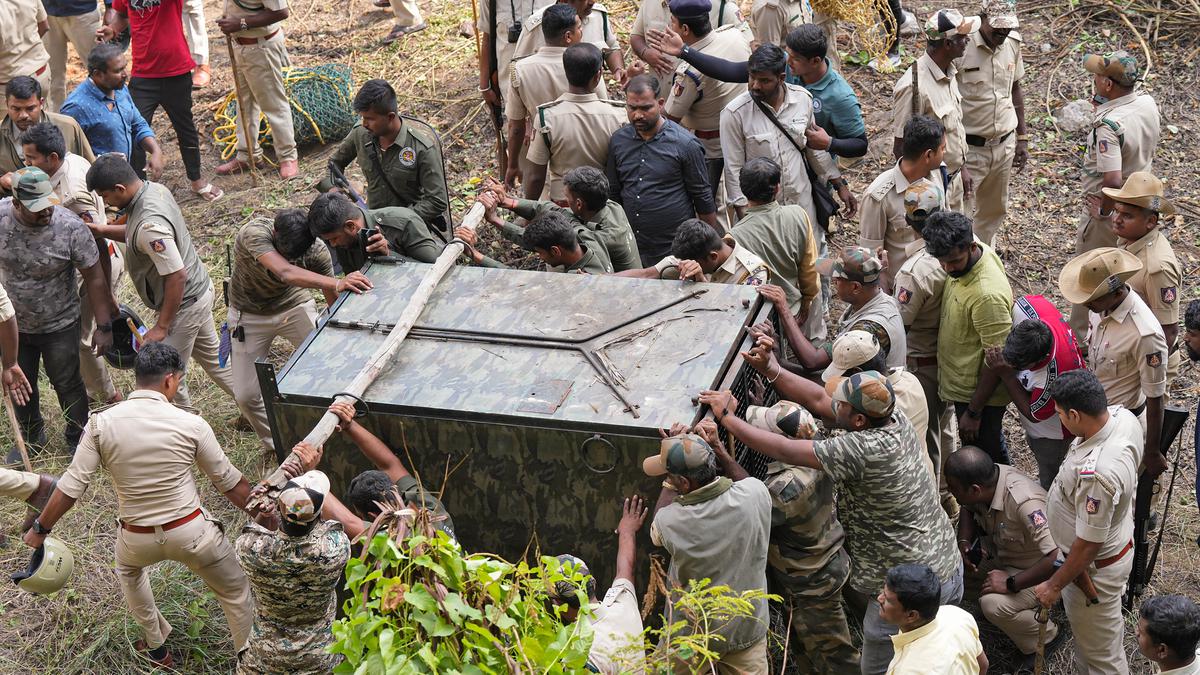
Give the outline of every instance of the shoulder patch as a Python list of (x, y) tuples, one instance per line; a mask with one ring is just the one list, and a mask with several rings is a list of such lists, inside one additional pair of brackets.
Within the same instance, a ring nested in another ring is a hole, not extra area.
[(158, 239), (150, 242), (150, 247), (153, 251), (157, 253), (161, 253), (165, 251), (166, 247), (164, 239)]
[(541, 12), (537, 12), (532, 15), (526, 20), (525, 25), (525, 29), (533, 28), (539, 26), (541, 22), (543, 17)]
[(1175, 302), (1177, 298), (1177, 291), (1176, 287), (1165, 287), (1160, 289), (1160, 296), (1163, 303), (1170, 304)]
[(1086, 502), (1085, 509), (1088, 514), (1094, 514), (1098, 513), (1101, 501), (1089, 495), (1086, 498)]
[(896, 297), (898, 302), (905, 305), (909, 303), (912, 297), (912, 291), (908, 289), (903, 287), (899, 287), (897, 293)]
[(1101, 139), (1097, 143), (1097, 149), (1099, 153), (1103, 154), (1108, 152), (1109, 145), (1107, 140)]
[(684, 92), (684, 87), (682, 82), (678, 79), (676, 79), (673, 85), (672, 90), (672, 94), (677, 97), (682, 96)]
[(1034, 529), (1041, 529), (1047, 525), (1047, 520), (1045, 515), (1042, 510), (1034, 510), (1028, 516)]
[(1160, 367), (1163, 363), (1161, 352), (1156, 351), (1146, 355), (1146, 361), (1148, 366), (1152, 368)]
[(416, 164), (416, 150), (411, 146), (405, 146), (401, 151), (399, 155), (399, 161), (401, 165), (407, 168), (413, 168)]

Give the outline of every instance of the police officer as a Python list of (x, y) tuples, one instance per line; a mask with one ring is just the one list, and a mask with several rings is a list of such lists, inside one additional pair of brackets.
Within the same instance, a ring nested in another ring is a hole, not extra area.
[(549, 198), (562, 206), (567, 204), (563, 175), (572, 168), (588, 166), (603, 169), (606, 165), (609, 142), (614, 131), (628, 122), (624, 103), (600, 98), (596, 93), (601, 76), (601, 52), (593, 44), (582, 42), (568, 46), (561, 56), (568, 89), (553, 101), (539, 105), (533, 115), (533, 134), (528, 153), (529, 170), (522, 175), (526, 198), (537, 199), (543, 193), (548, 172), (550, 179)]
[[(395, 91), (385, 80), (375, 79), (365, 83), (354, 97), (353, 108), (361, 117), (361, 124), (353, 128), (331, 156), (331, 161), (343, 169), (356, 159), (367, 183), (366, 198), (371, 209), (397, 206), (410, 208), (433, 228), (445, 228), (445, 215), (448, 205), (443, 159), (436, 139), (398, 115)], [(332, 186), (322, 184), (322, 188), (327, 189)]]
[[(1156, 103), (1150, 95), (1134, 92), (1140, 76), (1140, 68), (1135, 58), (1123, 50), (1106, 55), (1089, 54), (1083, 58), (1084, 69), (1093, 74), (1094, 121), (1087, 137), (1087, 146), (1083, 160), (1082, 185), (1085, 204), (1076, 238), (1076, 252), (1081, 253), (1098, 247), (1117, 246), (1118, 239), (1111, 226), (1112, 204), (1101, 192), (1103, 187), (1118, 188), (1133, 173), (1139, 171), (1151, 172), (1153, 156), (1160, 136), (1160, 117)], [(1077, 338), (1082, 344), (1087, 328), (1088, 318), (1085, 309), (1074, 307), (1069, 320)]]
[(157, 608), (146, 568), (164, 560), (178, 561), (193, 570), (214, 593), (225, 614), (237, 652), (243, 648), (249, 635), (254, 611), (249, 584), (220, 523), (202, 507), (192, 468), (198, 466), (219, 492), (238, 508), (244, 508), (251, 487), (241, 473), (225, 456), (209, 424), (199, 416), (171, 405), (180, 388), (186, 363), (176, 349), (161, 342), (145, 343), (135, 360), (136, 389), (125, 401), (93, 414), (72, 461), (45, 508), (23, 537), (26, 544), (35, 550), (92, 483), (101, 465), (109, 471), (119, 506), (119, 527), (116, 537), (116, 571), (127, 604), (144, 635), (135, 646), (160, 667), (171, 667), (174, 661), (165, 644), (172, 627)]
[[(287, 0), (226, 0), (222, 17), (216, 20), (216, 24), (232, 43), (235, 61), (234, 75), (238, 94), (237, 155), (217, 168), (218, 175), (228, 175), (248, 170), (251, 161), (258, 165), (262, 155), (257, 136), (259, 116), (265, 115), (271, 130), (272, 142), (279, 164), (279, 176), (284, 179), (294, 178), (298, 173), (298, 158), (291, 108), (283, 82), (283, 69), (290, 65), (281, 23), (290, 15)], [(245, 139), (246, 120), (250, 120), (255, 139)]]
[[(486, 0), (478, 4), (477, 32), (480, 33), (483, 52), (479, 61), (479, 91), (489, 104), (499, 107), (508, 95), (509, 69), (526, 19), (537, 9), (552, 4), (553, 0)], [(496, 60), (494, 70), (496, 77), (494, 83), (491, 76), (493, 71), (491, 60), (493, 53)]]
[[(1133, 506), (1139, 463), (1142, 457), (1143, 434), (1136, 418), (1120, 405), (1109, 406), (1104, 387), (1090, 370), (1080, 369), (1062, 374), (1050, 388), (1063, 424), (1077, 439), (1062, 464), (1048, 495), (1046, 516), (1054, 542), (1066, 559), (1053, 575), (1034, 589), (1040, 605), (1050, 609), (1061, 597), (1074, 635), (1077, 671), (1115, 675), (1129, 672), (1124, 645), (1124, 623), (1121, 611), (1122, 592), (1132, 565)], [(1078, 584), (1081, 574), (1087, 574), (1095, 588), (1096, 598), (1088, 598)]]
[(927, 252), (921, 235), (926, 218), (944, 208), (944, 194), (939, 181), (922, 178), (910, 183), (903, 197), (906, 223), (917, 233), (917, 238), (905, 247), (906, 259), (896, 272), (893, 294), (899, 304), (901, 318), (905, 326), (907, 353), (907, 369), (917, 377), (925, 394), (930, 422), (926, 439), (926, 447), (939, 478), (939, 489), (943, 505), (951, 517), (958, 512), (957, 506), (947, 487), (942, 468), (946, 459), (955, 446), (956, 436), (954, 407), (941, 400), (938, 394), (938, 373), (937, 348), (943, 289), (947, 276), (939, 261)]
[(931, 186), (938, 200), (933, 209), (945, 206), (944, 190), (937, 189), (941, 183), (940, 168), (946, 147), (945, 134), (942, 124), (935, 119), (925, 115), (918, 115), (908, 120), (905, 125), (901, 157), (895, 165), (877, 176), (867, 189), (864, 197), (860, 225), (859, 246), (875, 251), (882, 249), (886, 256), (883, 276), (885, 289), (891, 290), (897, 272), (902, 269), (907, 257), (907, 248), (921, 237), (906, 221), (905, 199), (906, 190), (917, 181), (924, 179), (924, 184)]
[[(771, 533), (768, 551), (768, 581), (773, 592), (782, 593), (790, 610), (790, 619), (795, 640), (804, 647), (797, 667), (801, 672), (859, 673), (859, 654), (851, 640), (840, 592), (850, 576), (850, 559), (844, 548), (845, 532), (834, 511), (834, 482), (826, 472), (773, 460), (767, 466), (764, 481), (771, 496)], [(811, 412), (793, 402), (781, 401), (770, 407), (748, 406), (745, 420), (754, 427), (790, 438), (814, 438), (818, 428)]]
[[(614, 26), (604, 5), (593, 0), (559, 0), (559, 3), (568, 4), (573, 7), (581, 21), (581, 41), (595, 45), (602, 52), (606, 63), (614, 80), (621, 84), (626, 81), (623, 52), (621, 51)], [(515, 49), (514, 60), (526, 57), (535, 53), (546, 44), (545, 34), (538, 29), (548, 5), (534, 10), (525, 23)]]
[(1059, 288), (1066, 300), (1091, 311), (1088, 338), (1088, 365), (1103, 386), (1108, 401), (1126, 408), (1138, 418), (1143, 427), (1146, 470), (1151, 476), (1158, 476), (1167, 466), (1159, 447), (1167, 380), (1167, 346), (1162, 328), (1147, 305), (1126, 283), (1142, 269), (1142, 264), (1134, 255), (1124, 250), (1106, 247), (1091, 250), (1069, 261), (1060, 273)]
[[(509, 96), (505, 103), (505, 115), (508, 121), (508, 162), (505, 183), (515, 187), (517, 176), (524, 171), (527, 141), (533, 128), (532, 116), (541, 105), (552, 102), (568, 91), (568, 82), (565, 70), (564, 55), (566, 48), (581, 41), (580, 19), (571, 4), (562, 3), (548, 7), (536, 28), (545, 34), (546, 43), (531, 55), (514, 61), (510, 69)], [(608, 98), (603, 81), (599, 79), (595, 92), (601, 98)], [(540, 193), (532, 197), (540, 198)]]
[(962, 98), (955, 75), (954, 61), (963, 56), (970, 34), (979, 29), (980, 17), (965, 17), (956, 9), (942, 9), (934, 13), (925, 23), (925, 34), (928, 42), (926, 50), (893, 86), (892, 130), (894, 138), (893, 153), (897, 158), (901, 157), (905, 125), (911, 117), (922, 114), (932, 116), (944, 125), (946, 137), (946, 153), (944, 159), (948, 173), (947, 195), (949, 207), (956, 211), (963, 211), (964, 200), (972, 191), (972, 182), (969, 170), (966, 166), (966, 144)]
[(1118, 247), (1136, 256), (1142, 262), (1142, 270), (1128, 280), (1128, 284), (1145, 302), (1161, 326), (1169, 350), (1168, 369), (1172, 375), (1178, 372), (1179, 356), (1176, 350), (1176, 339), (1179, 329), (1179, 298), (1182, 280), (1181, 269), (1170, 242), (1162, 232), (1160, 217), (1175, 214), (1175, 206), (1164, 197), (1163, 183), (1149, 172), (1134, 172), (1120, 189), (1102, 188), (1103, 194), (1113, 202), (1112, 228), (1119, 238)]
[(569, 212), (576, 224), (575, 229), (581, 240), (594, 240), (595, 244), (604, 248), (615, 272), (641, 268), (640, 255), (635, 236), (622, 207), (608, 198), (609, 183), (603, 171), (592, 166), (583, 166), (569, 170), (564, 177), (565, 207), (554, 202), (515, 199), (508, 196), (503, 184), (492, 181), (477, 199), (487, 208), (485, 220), (498, 228), (506, 239), (519, 245), (524, 243), (524, 227), (499, 218), (495, 211), (497, 207), (506, 209), (529, 221), (551, 210)]
[[(743, 91), (741, 85), (724, 82), (701, 74), (684, 61), (676, 67), (664, 110), (667, 117), (691, 130), (704, 145), (708, 168), (710, 185), (717, 200), (717, 208), (720, 215), (722, 202), (720, 183), (724, 164), (721, 137), (722, 110)], [(732, 26), (713, 27), (710, 17), (712, 6), (711, 0), (672, 0), (669, 5), (671, 13), (671, 28), (680, 35), (688, 49), (735, 61), (745, 61), (750, 55), (749, 46), (744, 37)]]
[[(1051, 577), (1059, 553), (1049, 530), (1046, 514), (1046, 493), (1036, 481), (1013, 467), (996, 463), (984, 452), (973, 446), (967, 446), (949, 455), (945, 468), (946, 479), (953, 497), (968, 511), (959, 516), (958, 543), (966, 569), (985, 573), (979, 604), (985, 617), (1004, 632), (1024, 655), (1022, 668), (1033, 669), (1040, 631), (1035, 616), (1039, 605), (1033, 587)], [(1045, 628), (1043, 647), (1058, 635), (1058, 626), (1050, 621)]]
[[(658, 80), (660, 95), (669, 91), (677, 64), (677, 57), (649, 45), (647, 37), (651, 31), (662, 31), (671, 26), (671, 13), (669, 7), (669, 0), (648, 0), (639, 4), (638, 13), (629, 35), (630, 45), (634, 53), (646, 66), (635, 65)], [(752, 31), (735, 0), (720, 0), (712, 4), (709, 13), (710, 25), (714, 28), (730, 25), (735, 27), (749, 45), (754, 39)]]
[(784, 47), (785, 39), (791, 30), (802, 25), (812, 23), (812, 10), (807, 4), (796, 0), (754, 0), (751, 10), (751, 18), (755, 40), (759, 44), (773, 44)]
[(322, 239), (333, 248), (342, 269), (346, 271), (360, 270), (369, 257), (396, 255), (421, 262), (432, 263), (437, 259), (442, 249), (425, 224), (413, 209), (402, 207), (391, 207), (364, 209), (339, 192), (331, 192), (319, 196), (309, 208), (307, 223), (311, 234)]
[(983, 0), (980, 29), (971, 34), (957, 74), (959, 88), (962, 95), (962, 120), (966, 135), (966, 166), (974, 183), (973, 218), (975, 235), (984, 243), (990, 246), (1007, 213), (1009, 184), (1012, 170), (1022, 170), (1028, 158), (1028, 136), (1025, 123), (1024, 101), (1020, 82), (1025, 72), (1020, 52), (1021, 38), (1017, 31), (1018, 21), (1012, 0)]
[[(141, 180), (122, 155), (106, 154), (97, 159), (86, 175), (88, 188), (99, 193), (108, 205), (125, 210), (128, 218), (122, 238), (126, 245), (125, 266), (128, 277), (145, 305), (157, 312), (157, 320), (142, 339), (147, 343), (164, 342), (177, 350), (185, 366), (193, 356), (217, 387), (236, 399), (230, 369), (221, 366), (219, 360), (219, 338), (213, 324), (214, 289), (206, 267), (196, 251), (183, 216), (169, 189), (158, 183)], [(239, 404), (239, 408), (269, 452), (274, 450), (271, 432), (262, 402), (255, 405)], [(181, 404), (187, 405), (190, 399), (181, 375), (178, 394)]]

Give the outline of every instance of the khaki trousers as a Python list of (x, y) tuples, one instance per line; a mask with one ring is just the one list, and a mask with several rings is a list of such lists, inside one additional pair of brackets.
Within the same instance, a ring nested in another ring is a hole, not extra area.
[[(89, 398), (105, 403), (114, 398), (117, 392), (103, 357), (97, 356), (92, 353), (91, 339), (96, 326), (94, 314), (87, 293), (86, 283), (81, 283), (79, 291), (81, 303), (80, 334), (79, 354), (80, 360), (80, 373), (85, 385)], [(112, 276), (110, 282), (110, 287), (115, 297), (119, 288), (121, 279), (125, 272), (123, 258), (119, 246), (113, 246), (110, 250), (116, 251), (111, 257)]]
[[(280, 30), (268, 40), (260, 39), (254, 46), (234, 42), (237, 62), (236, 76), (239, 89), (245, 100), (238, 103), (253, 122), (253, 129), (257, 133), (259, 117), (265, 116), (270, 126), (276, 157), (281, 161), (298, 159), (291, 108), (285, 89), (282, 70), (290, 65), (284, 33)], [(237, 124), (237, 158), (247, 162), (249, 157), (243, 124)], [(253, 153), (256, 160), (263, 155), (255, 136)]]
[(907, 369), (916, 376), (926, 397), (929, 423), (926, 435), (927, 452), (937, 475), (940, 500), (944, 509), (953, 522), (959, 512), (959, 506), (947, 487), (943, 468), (949, 456), (956, 450), (957, 440), (957, 431), (954, 405), (948, 405), (938, 397), (938, 365), (917, 366), (915, 361), (910, 358)]
[(242, 312), (234, 307), (228, 310), (228, 325), (231, 332), (240, 326), (244, 332), (243, 339), (232, 339), (232, 367), (234, 395), (239, 407), (245, 409), (265, 409), (256, 373), (255, 362), (258, 358), (267, 356), (273, 341), (277, 336), (283, 337), (295, 347), (299, 346), (315, 326), (317, 312), (314, 301), (310, 299), (303, 304), (275, 315), (260, 315)]
[(101, 17), (99, 10), (95, 8), (92, 12), (74, 16), (47, 16), (48, 30), (42, 37), (43, 44), (50, 57), (49, 68), (52, 83), (46, 93), (51, 111), (57, 112), (65, 100), (67, 53), (67, 42), (73, 45), (80, 59), (85, 64), (95, 43), (95, 31), (100, 27)]
[[(1021, 590), (1018, 594), (991, 593), (980, 596), (979, 601), (982, 612), (987, 620), (1000, 629), (1010, 638), (1021, 652), (1026, 655), (1035, 653), (1038, 641), (1039, 625), (1036, 620), (1036, 612), (1040, 605), (1034, 592), (1034, 587)], [(1058, 626), (1051, 621), (1046, 625), (1045, 644), (1053, 640), (1058, 633)], [(1024, 570), (1012, 567), (998, 568), (1004, 570), (1009, 575), (1014, 575)]]
[(25, 501), (31, 496), (40, 484), (40, 478), (39, 474), (5, 468), (0, 468), (0, 497), (7, 497)]
[(962, 213), (966, 213), (966, 204), (964, 188), (961, 171), (953, 177), (946, 192), (947, 205), (950, 210)]
[(1014, 132), (1004, 143), (988, 147), (980, 147), (968, 145), (965, 165), (974, 181), (973, 214), (974, 234), (988, 246), (993, 246), (994, 238), (1003, 223), (1008, 208), (1009, 190), (1016, 141)]
[(1116, 563), (1099, 571), (1092, 565), (1088, 569), (1100, 599), (1100, 604), (1086, 606), (1083, 592), (1072, 583), (1063, 590), (1062, 598), (1074, 637), (1076, 672), (1094, 675), (1123, 675), (1129, 672), (1124, 645), (1124, 625), (1121, 608), (1122, 594), (1133, 563), (1133, 552), (1129, 551)]
[[(1092, 218), (1086, 207), (1080, 218), (1076, 240), (1076, 255), (1101, 247), (1117, 247), (1118, 240), (1111, 227), (1111, 218)], [(1083, 305), (1072, 305), (1069, 320), (1070, 325), (1075, 334), (1077, 340), (1081, 346), (1086, 345), (1088, 329), (1088, 308)]]
[[(185, 368), (193, 357), (218, 387), (236, 399), (231, 368), (221, 368), (219, 364), (219, 338), (215, 329), (212, 316), (213, 302), (213, 289), (210, 283), (208, 289), (191, 305), (179, 311), (170, 332), (163, 342), (174, 347), (179, 351)], [(242, 414), (249, 422), (265, 447), (270, 451), (275, 451), (265, 411), (260, 399), (258, 407), (238, 406)], [(175, 401), (182, 405), (191, 406), (190, 397), (185, 378), (179, 388)]]
[(167, 532), (157, 527), (153, 533), (134, 533), (119, 527), (115, 551), (116, 570), (127, 606), (142, 629), (146, 643), (152, 650), (164, 644), (173, 629), (156, 605), (146, 568), (165, 560), (171, 560), (184, 564), (201, 578), (214, 593), (225, 614), (237, 653), (245, 647), (253, 622), (254, 607), (249, 583), (238, 561), (233, 547), (225, 536), (222, 526), (206, 514)]
[(205, 17), (203, 0), (184, 0), (182, 18), (185, 35), (192, 57), (197, 66), (209, 63), (209, 42)]
[(413, 26), (424, 22), (417, 0), (389, 0), (396, 19), (396, 25), (401, 26)]

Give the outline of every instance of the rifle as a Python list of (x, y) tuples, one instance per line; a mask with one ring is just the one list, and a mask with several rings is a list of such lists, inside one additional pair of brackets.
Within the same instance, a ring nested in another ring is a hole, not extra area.
[[(1148, 565), (1150, 543), (1148, 529), (1154, 485), (1154, 480), (1143, 471), (1138, 481), (1134, 510), (1134, 558), (1123, 603), (1126, 610), (1132, 610), (1134, 600), (1145, 592), (1157, 558), (1158, 545), (1155, 549), (1153, 559)], [(1164, 453), (1169, 451), (1181, 432), (1189, 416), (1188, 409), (1171, 406), (1164, 407), (1160, 446)], [(1166, 511), (1170, 502), (1164, 509), (1164, 517), (1159, 524), (1159, 535), (1158, 544), (1160, 545), (1165, 522)], [(1176, 472), (1178, 467), (1178, 448), (1175, 455)]]
[(353, 188), (340, 167), (332, 159), (328, 163), (329, 183), (334, 187), (344, 190), (359, 207), (365, 209), (367, 208), (367, 203), (357, 191)]

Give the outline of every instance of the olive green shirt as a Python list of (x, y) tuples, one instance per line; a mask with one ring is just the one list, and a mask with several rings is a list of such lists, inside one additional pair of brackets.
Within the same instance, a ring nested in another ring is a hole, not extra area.
[[(275, 252), (273, 225), (270, 219), (260, 217), (253, 219), (241, 227), (235, 238), (230, 286), (230, 305), (246, 313), (260, 315), (276, 315), (305, 303), (313, 297), (307, 289), (288, 285), (258, 260), (265, 254)], [(319, 240), (313, 243), (300, 259), (289, 262), (297, 266), (324, 276), (333, 276), (332, 260), (327, 246)]]
[[(550, 201), (536, 201), (519, 199), (513, 212), (529, 221), (549, 210), (557, 209), (570, 216), (579, 225), (575, 228), (582, 242), (585, 238), (585, 233), (590, 233), (592, 238), (604, 251), (611, 264), (612, 271), (618, 272), (642, 268), (639, 251), (632, 229), (621, 205), (611, 200), (589, 220), (583, 221), (571, 211)], [(523, 228), (513, 223), (506, 223), (502, 233), (505, 238), (519, 245), (523, 245)]]
[[(948, 277), (944, 285), (937, 348), (937, 359), (939, 367), (939, 397), (946, 402), (970, 402), (979, 381), (985, 349), (1003, 346), (1012, 328), (1013, 295), (1002, 261), (990, 247), (976, 243), (983, 249), (981, 257), (967, 274), (959, 278)], [(986, 403), (990, 406), (1005, 406), (1010, 400), (1004, 387), (998, 387)]]
[(435, 139), (422, 130), (415, 128), (406, 119), (392, 145), (381, 151), (376, 138), (360, 125), (356, 125), (333, 153), (331, 160), (344, 170), (356, 158), (367, 182), (366, 197), (369, 206), (374, 209), (396, 206), (409, 207), (428, 223), (444, 215), (448, 207), (443, 160)]
[[(401, 207), (388, 207), (376, 209), (361, 210), (366, 228), (376, 229), (383, 234), (389, 245), (391, 255), (405, 257), (419, 262), (432, 263), (436, 260), (443, 248), (434, 238), (428, 226), (412, 209)], [(347, 272), (360, 269), (371, 256), (366, 251), (361, 237), (352, 247), (335, 247), (341, 269)]]
[(744, 217), (734, 225), (730, 233), (736, 242), (757, 254), (773, 271), (771, 282), (783, 289), (791, 312), (795, 315), (808, 311), (812, 301), (821, 294), (821, 280), (815, 266), (818, 255), (818, 247), (805, 209), (796, 205), (782, 205), (775, 201), (747, 208)]

